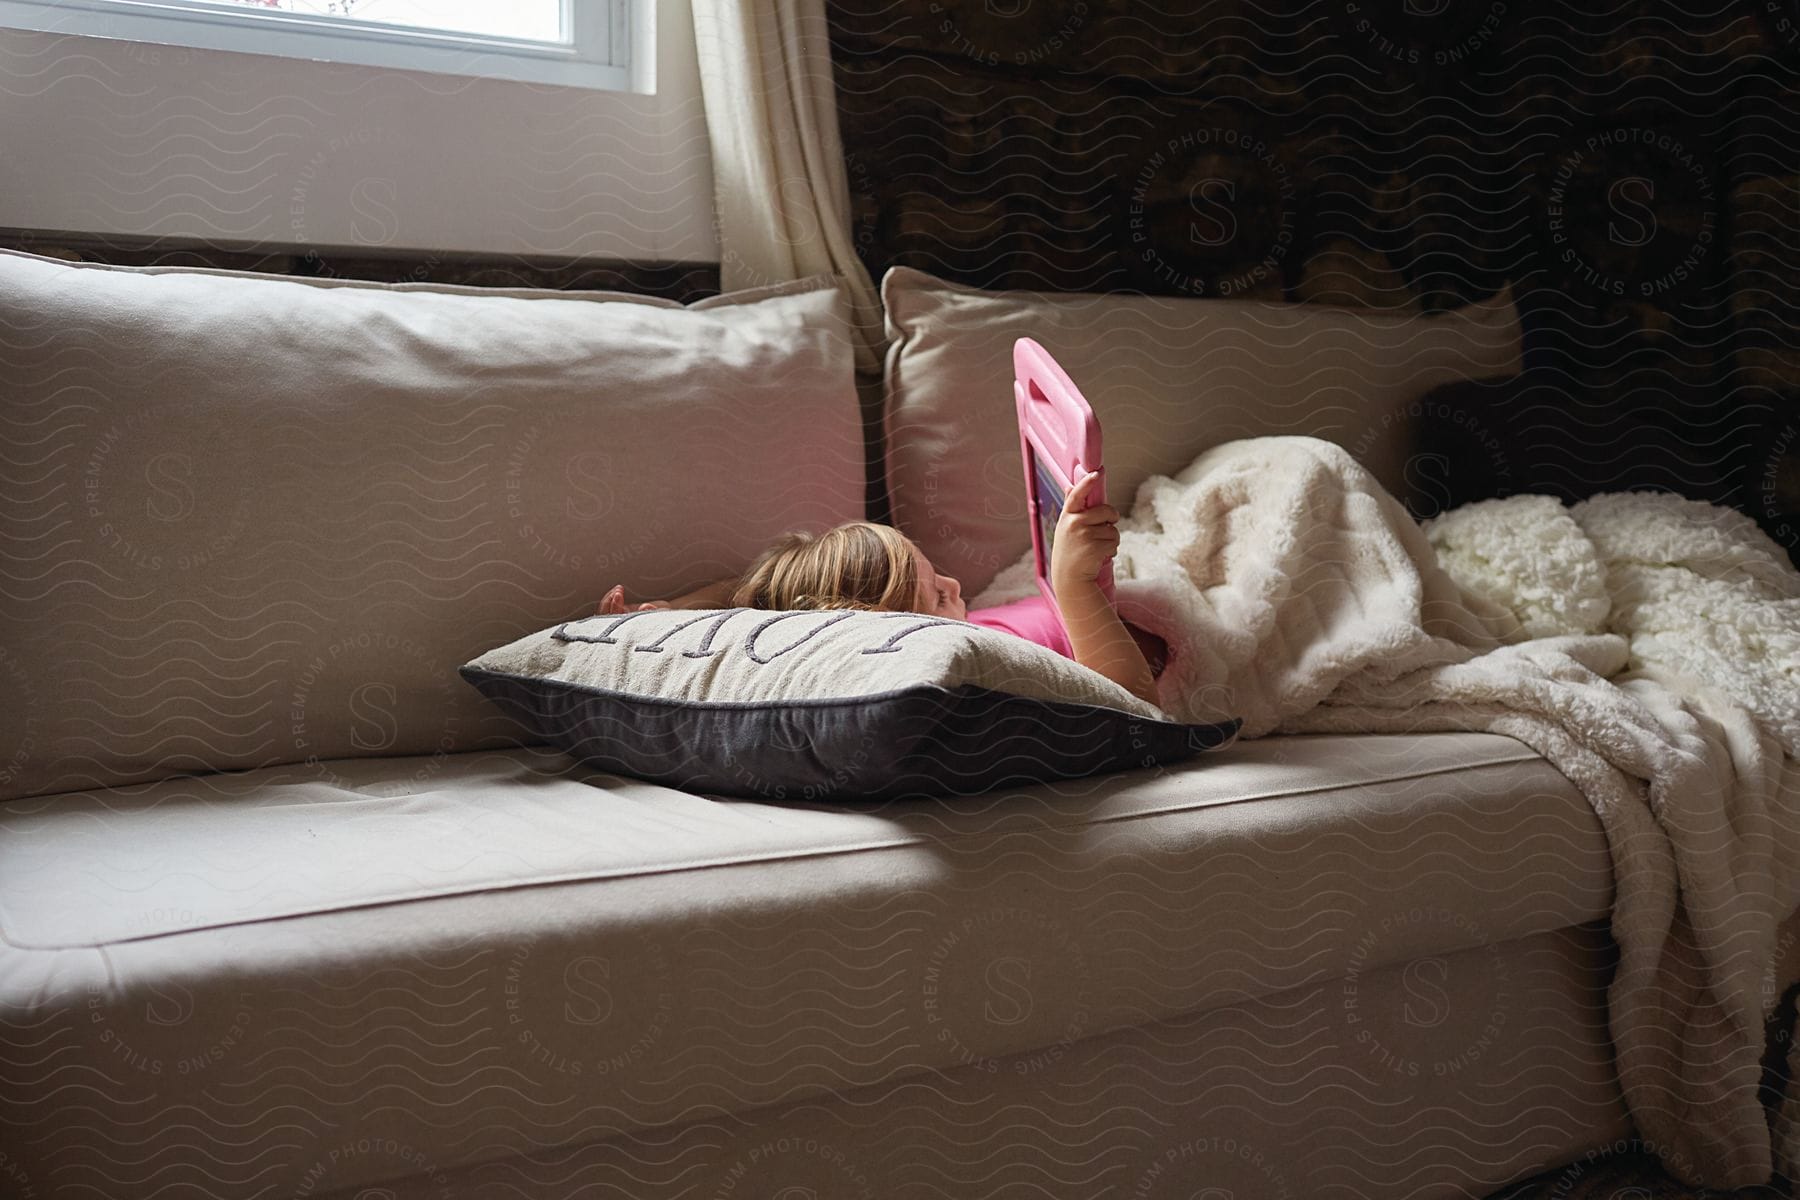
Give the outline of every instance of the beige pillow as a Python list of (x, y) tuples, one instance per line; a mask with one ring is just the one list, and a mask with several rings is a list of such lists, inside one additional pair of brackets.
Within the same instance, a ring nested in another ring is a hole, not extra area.
[(185, 771), (306, 762), (330, 779), (330, 758), (388, 754), (436, 755), (518, 741), (518, 730), (458, 679), (457, 666), (492, 645), (588, 612), (615, 581), (637, 596), (683, 591), (741, 568), (786, 528), (821, 528), (864, 515), (865, 455), (842, 292), (825, 277), (683, 305), (631, 295), (306, 279), (215, 270), (113, 267), (0, 251), (0, 432), (12, 459), (0, 502), (0, 542), (9, 564), (0, 609), (7, 701), (0, 725), (0, 798), (156, 779)]
[(841, 610), (764, 611), (741, 609), (639, 611), (565, 623), (492, 650), (462, 667), (462, 677), (541, 736), (593, 766), (699, 792), (779, 799), (897, 799), (986, 792), (996, 788), (1174, 763), (1233, 742), (1242, 721), (1182, 725), (1105, 677), (1025, 638), (959, 621), (912, 613)]
[(1033, 337), (1051, 352), (1090, 401), (1103, 427), (1109, 501), (1127, 511), (1141, 482), (1153, 474), (1174, 474), (1206, 448), (1241, 437), (1302, 433), (1335, 441), (1360, 459), (1392, 491), (1403, 496), (1402, 470), (1420, 398), (1445, 381), (1513, 374), (1520, 370), (1521, 323), (1509, 289), (1481, 303), (1436, 318), (1308, 304), (985, 290), (949, 283), (914, 269), (895, 267), (881, 281), (891, 344), (886, 362), (886, 466), (894, 523), (917, 541), (939, 569), (958, 578), (966, 595), (975, 595), (1030, 547), (1012, 385), (1012, 349), (1019, 336)]

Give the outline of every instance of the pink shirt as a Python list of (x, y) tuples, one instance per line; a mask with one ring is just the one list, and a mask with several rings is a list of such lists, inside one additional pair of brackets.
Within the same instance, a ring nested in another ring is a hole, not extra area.
[(966, 620), (975, 625), (1006, 631), (1053, 650), (1070, 659), (1075, 658), (1070, 640), (1057, 613), (1040, 593), (1007, 604), (968, 611)]
[[(1076, 657), (1064, 626), (1051, 604), (1039, 593), (1007, 604), (969, 611), (966, 618), (970, 623), (1011, 633), (1051, 649), (1072, 660)], [(1167, 663), (1167, 647), (1159, 637), (1123, 622), (1145, 656), (1154, 677), (1160, 677)]]

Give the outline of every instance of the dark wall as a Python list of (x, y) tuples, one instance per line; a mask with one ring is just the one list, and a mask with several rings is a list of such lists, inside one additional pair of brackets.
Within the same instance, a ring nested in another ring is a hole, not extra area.
[(1800, 543), (1800, 244), (1800, 0), (1750, 0), (1706, 6), (1623, 0), (1588, 18), (1557, 3), (1473, 0), (827, 0), (858, 248), (873, 275), (900, 263), (980, 286), (1248, 297), (1442, 311), (1513, 283), (1526, 314), (1528, 371), (1519, 382), (1450, 393), (1423, 435), (1452, 465), (1438, 504), (1533, 490), (1577, 498), (1608, 489), (1663, 488), (1736, 505), (1795, 553)]

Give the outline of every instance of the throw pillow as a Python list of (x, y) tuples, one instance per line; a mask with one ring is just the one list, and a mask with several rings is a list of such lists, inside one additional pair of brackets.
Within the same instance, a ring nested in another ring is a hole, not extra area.
[(540, 736), (591, 765), (693, 791), (778, 799), (877, 799), (979, 793), (1001, 787), (1175, 763), (1234, 740), (1240, 721), (1201, 726), (1182, 725), (1099, 674), (1023, 639), (963, 622), (909, 612), (715, 610), (658, 610), (582, 618), (518, 639), (462, 666), (462, 677)]
[(1152, 475), (1174, 475), (1205, 449), (1243, 437), (1305, 434), (1334, 441), (1355, 455), (1397, 498), (1406, 496), (1405, 468), (1420, 399), (1433, 386), (1454, 380), (1514, 374), (1521, 369), (1521, 321), (1510, 290), (1436, 317), (1307, 303), (988, 290), (948, 282), (911, 268), (894, 267), (881, 282), (891, 344), (886, 361), (885, 456), (893, 523), (915, 540), (938, 568), (959, 578), (967, 594), (978, 594), (1030, 544), (1013, 395), (1013, 348), (1018, 336), (1033, 336), (1053, 354), (1090, 402), (1103, 427), (1108, 500), (1122, 511), (1132, 508), (1138, 485)]

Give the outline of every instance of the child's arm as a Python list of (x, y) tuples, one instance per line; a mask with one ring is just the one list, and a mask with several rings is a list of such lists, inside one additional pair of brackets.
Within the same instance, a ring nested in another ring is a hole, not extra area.
[(670, 601), (648, 601), (628, 606), (624, 600), (622, 585), (615, 585), (602, 600), (596, 610), (596, 615), (623, 613), (629, 610), (642, 610), (656, 608), (693, 609), (731, 608), (731, 598), (740, 581), (737, 577), (730, 577), (688, 592)]
[(681, 609), (712, 609), (732, 607), (731, 598), (740, 582), (739, 577), (733, 576), (690, 591), (670, 602), (671, 607)]
[(1141, 650), (1097, 582), (1100, 567), (1115, 555), (1119, 540), (1117, 510), (1109, 505), (1083, 508), (1098, 476), (1091, 471), (1070, 491), (1057, 527), (1051, 561), (1051, 584), (1077, 661), (1101, 674), (1152, 705), (1160, 705), (1152, 671)]

